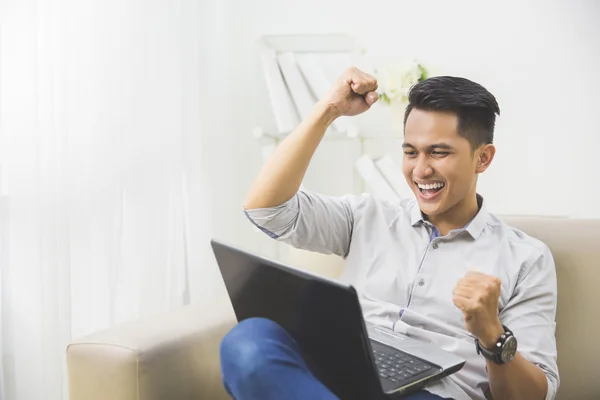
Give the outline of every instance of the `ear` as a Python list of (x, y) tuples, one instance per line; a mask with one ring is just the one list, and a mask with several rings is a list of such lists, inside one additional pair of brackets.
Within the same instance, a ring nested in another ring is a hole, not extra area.
[(480, 174), (484, 172), (488, 168), (492, 161), (495, 155), (495, 146), (492, 144), (488, 144), (481, 147), (476, 152), (476, 173)]

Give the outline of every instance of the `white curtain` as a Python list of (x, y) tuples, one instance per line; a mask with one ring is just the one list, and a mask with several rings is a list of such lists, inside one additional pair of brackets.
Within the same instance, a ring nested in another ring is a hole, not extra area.
[[(225, 149), (228, 143), (201, 136), (220, 112), (201, 113), (201, 106), (228, 94), (213, 92), (211, 101), (203, 101), (201, 71), (217, 71), (223, 60), (213, 60), (208, 65), (202, 56), (206, 38), (225, 29), (223, 10), (212, 2), (139, 0), (0, 0), (0, 355), (0, 398), (10, 400), (67, 399), (64, 351), (69, 340), (118, 323), (208, 298), (217, 277), (208, 244), (213, 228), (214, 202), (220, 198), (208, 189), (213, 178), (203, 158), (206, 154)], [(218, 50), (227, 51), (226, 43)]]

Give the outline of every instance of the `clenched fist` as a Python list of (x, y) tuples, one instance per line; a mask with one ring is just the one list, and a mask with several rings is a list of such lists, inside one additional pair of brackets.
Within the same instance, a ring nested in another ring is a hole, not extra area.
[(331, 90), (322, 101), (333, 106), (336, 111), (337, 109), (338, 116), (352, 116), (360, 114), (368, 110), (378, 99), (376, 91), (378, 87), (377, 80), (370, 75), (365, 73), (354, 67), (346, 70), (337, 81)]
[(453, 303), (463, 312), (465, 328), (478, 339), (483, 346), (488, 349), (492, 348), (495, 344), (498, 338), (504, 331), (498, 316), (498, 302), (501, 291), (501, 283), (498, 278), (481, 273), (471, 271), (458, 281), (453, 291)]

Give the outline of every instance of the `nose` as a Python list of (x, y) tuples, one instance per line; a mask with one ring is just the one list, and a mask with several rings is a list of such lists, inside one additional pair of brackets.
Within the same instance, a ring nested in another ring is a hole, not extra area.
[(421, 179), (425, 179), (433, 174), (433, 169), (429, 162), (429, 158), (425, 156), (419, 156), (416, 161), (415, 167), (413, 171), (414, 177)]

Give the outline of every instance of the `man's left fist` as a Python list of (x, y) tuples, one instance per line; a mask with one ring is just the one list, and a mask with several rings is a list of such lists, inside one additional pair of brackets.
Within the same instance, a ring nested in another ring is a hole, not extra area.
[(470, 271), (462, 278), (457, 283), (453, 291), (453, 303), (463, 312), (465, 328), (472, 334), (479, 339), (482, 346), (488, 349), (492, 349), (498, 338), (504, 331), (498, 316), (498, 302), (501, 290), (501, 282), (498, 278), (478, 272), (474, 272)]

